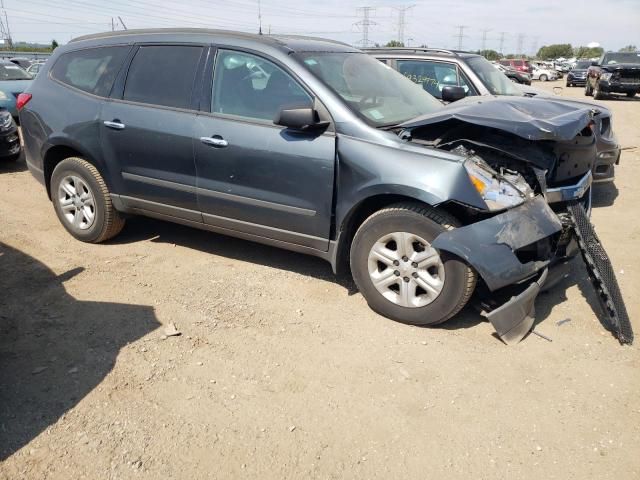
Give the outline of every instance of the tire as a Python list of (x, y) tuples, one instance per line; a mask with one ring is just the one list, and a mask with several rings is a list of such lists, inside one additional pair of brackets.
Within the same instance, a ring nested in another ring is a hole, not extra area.
[(571, 83), (567, 82), (566, 85), (566, 87), (572, 87), (573, 85)]
[[(475, 271), (457, 256), (431, 249), (432, 255), (427, 255), (428, 260), (415, 260), (429, 266), (416, 268), (411, 274), (410, 270), (416, 265), (399, 256), (402, 252), (397, 247), (395, 252), (387, 249), (393, 242), (384, 244), (386, 238), (407, 234), (404, 244), (418, 246), (417, 237), (430, 244), (440, 233), (459, 226), (457, 220), (445, 213), (428, 206), (416, 203), (399, 203), (374, 213), (362, 223), (355, 235), (351, 246), (350, 263), (354, 281), (369, 305), (374, 311), (388, 318), (404, 323), (416, 325), (435, 325), (443, 322), (455, 315), (465, 306), (474, 291), (477, 277)], [(384, 251), (394, 254), (399, 260), (392, 264), (385, 255), (385, 264), (377, 259), (371, 260), (374, 249), (381, 245)], [(437, 293), (428, 293), (419, 284), (431, 283), (422, 280), (427, 274), (431, 276), (432, 271), (437, 273), (431, 278), (441, 284)], [(374, 284), (372, 275), (378, 275), (395, 283), (382, 287), (384, 294)], [(417, 304), (402, 306), (401, 291), (413, 291), (410, 295)], [(430, 253), (426, 248), (422, 251), (423, 255)], [(414, 255), (420, 255), (417, 247)], [(384, 267), (381, 273), (377, 270)]]
[(603, 98), (603, 95), (601, 91), (600, 90), (598, 82), (596, 82), (596, 84), (594, 88), (593, 89), (593, 98), (597, 100), (599, 100)]
[(585, 85), (585, 96), (591, 96), (593, 95), (593, 91), (588, 81), (587, 81)]
[(549, 79), (548, 78), (546, 74), (542, 74), (539, 76), (539, 80), (543, 82), (545, 82)]
[(636, 94), (638, 92), (626, 92), (626, 96), (629, 98), (633, 98)]
[[(84, 242), (93, 243), (103, 242), (117, 235), (124, 228), (125, 220), (113, 206), (108, 188), (102, 177), (96, 168), (84, 159), (76, 157), (71, 157), (62, 161), (55, 167), (51, 179), (51, 198), (58, 218), (67, 231), (75, 238)], [(81, 192), (79, 197), (77, 191)]]

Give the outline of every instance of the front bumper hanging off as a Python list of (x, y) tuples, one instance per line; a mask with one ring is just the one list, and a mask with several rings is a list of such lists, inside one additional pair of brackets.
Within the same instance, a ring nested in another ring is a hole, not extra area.
[[(530, 332), (534, 324), (535, 300), (548, 278), (551, 261), (566, 258), (569, 243), (575, 245), (576, 239), (599, 298), (602, 302), (608, 324), (621, 343), (632, 343), (633, 334), (626, 309), (609, 259), (593, 229), (583, 205), (577, 202), (570, 202), (563, 216), (570, 218), (564, 225), (542, 197), (537, 197), (527, 203), (485, 220), (440, 234), (432, 243), (435, 248), (453, 253), (462, 258), (475, 268), (490, 291), (510, 291), (507, 287), (516, 285), (520, 291), (500, 306), (491, 309), (486, 315), (501, 339), (507, 344), (517, 343)], [(561, 249), (560, 242), (556, 242), (557, 252), (549, 252), (538, 259), (522, 263), (517, 254), (519, 250), (550, 238), (562, 230), (562, 238), (569, 236), (570, 240)], [(524, 287), (526, 281), (531, 282)]]

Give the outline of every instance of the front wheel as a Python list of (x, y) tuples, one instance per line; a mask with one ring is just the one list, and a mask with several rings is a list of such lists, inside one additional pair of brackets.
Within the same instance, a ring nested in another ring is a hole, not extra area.
[(596, 84), (593, 89), (593, 98), (597, 100), (602, 99), (603, 97), (603, 95), (600, 89), (599, 84), (597, 81)]
[(626, 96), (629, 98), (633, 98), (636, 94), (638, 92), (626, 92)]
[(540, 81), (545, 82), (549, 79), (548, 78), (547, 75), (543, 74), (541, 74), (539, 78)]
[(125, 221), (114, 207), (112, 203), (109, 191), (104, 180), (96, 168), (92, 164), (81, 158), (71, 157), (62, 161), (55, 167), (51, 179), (51, 196), (57, 216), (67, 231), (78, 240), (91, 243), (100, 243), (118, 234), (124, 226)]
[(591, 96), (593, 95), (593, 91), (588, 81), (587, 82), (585, 85), (585, 96)]
[(352, 242), (350, 260), (352, 274), (356, 284), (371, 308), (383, 316), (405, 323), (417, 325), (433, 325), (443, 322), (458, 313), (468, 301), (476, 285), (476, 272), (458, 257), (434, 249), (431, 244), (440, 233), (455, 228), (459, 223), (448, 215), (433, 208), (415, 203), (402, 203), (388, 207), (373, 214), (360, 226)]

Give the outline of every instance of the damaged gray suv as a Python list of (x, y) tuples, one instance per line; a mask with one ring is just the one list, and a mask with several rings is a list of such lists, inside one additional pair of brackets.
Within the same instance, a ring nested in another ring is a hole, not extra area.
[(80, 38), (56, 50), (28, 91), (18, 99), (28, 168), (43, 185), (63, 226), (78, 240), (101, 243), (119, 233), (129, 215), (145, 215), (321, 257), (330, 262), (335, 272), (349, 271), (372, 309), (385, 316), (409, 324), (434, 325), (451, 318), (465, 306), (478, 284), (487, 297), (515, 285), (519, 290), (512, 299), (488, 314), (503, 339), (521, 337), (531, 326), (530, 310), (552, 262), (571, 253), (570, 235), (557, 206), (570, 201), (589, 203), (594, 142), (592, 111), (548, 102), (524, 102), (517, 98), (483, 99), (473, 104), (445, 106), (407, 78), (360, 51), (336, 42), (296, 37), (263, 36), (210, 30), (148, 30), (107, 33)]

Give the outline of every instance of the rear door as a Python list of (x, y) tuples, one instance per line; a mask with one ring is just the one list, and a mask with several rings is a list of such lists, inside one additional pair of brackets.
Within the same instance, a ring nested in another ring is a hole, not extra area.
[(209, 79), (215, 63), (214, 85), (205, 87), (203, 110), (196, 123), (195, 144), (198, 201), (204, 222), (218, 227), (326, 251), (330, 234), (335, 163), (336, 137), (331, 128), (321, 132), (297, 132), (274, 124), (273, 119), (283, 107), (315, 106), (328, 120), (328, 113), (322, 113), (323, 107), (292, 73), (274, 61), (251, 53), (231, 50), (219, 50), (207, 69)]
[(101, 113), (102, 127), (102, 145), (104, 156), (111, 165), (116, 165), (118, 169), (113, 169), (120, 183), (123, 201), (129, 206), (201, 222), (195, 189), (196, 175), (192, 143), (197, 110), (197, 86), (204, 63), (205, 48), (201, 45), (137, 45), (128, 69), (114, 88), (111, 101), (105, 103)]

